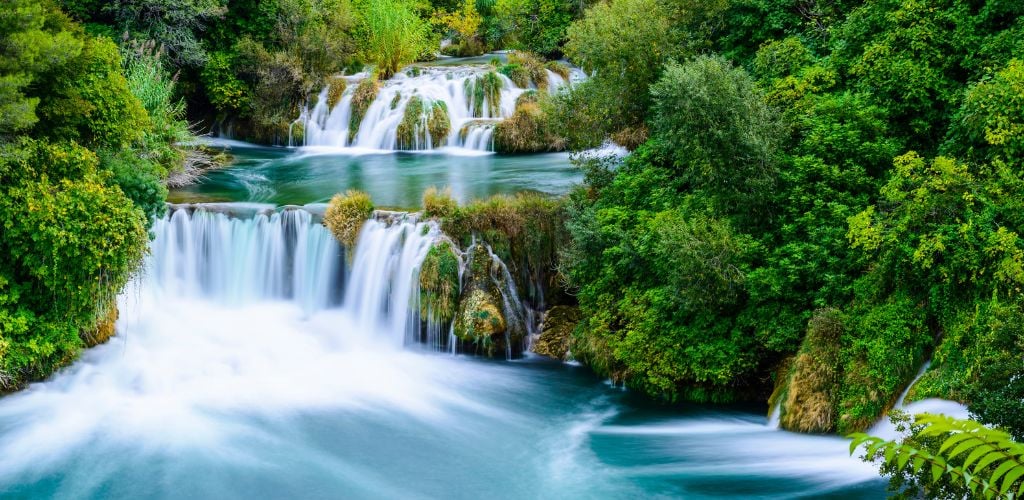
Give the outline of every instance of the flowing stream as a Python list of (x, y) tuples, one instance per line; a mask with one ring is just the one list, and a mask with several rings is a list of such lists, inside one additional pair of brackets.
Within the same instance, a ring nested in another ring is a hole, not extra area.
[(509, 363), (434, 352), (408, 341), (414, 313), (415, 270), (437, 233), (434, 225), (409, 219), (367, 222), (351, 256), (317, 222), (316, 207), (279, 209), (251, 203), (172, 208), (154, 227), (155, 238), (144, 274), (119, 298), (118, 334), (110, 342), (88, 351), (69, 368), (25, 391), (0, 399), (0, 496), (7, 498), (619, 498), (655, 497), (814, 498), (877, 498), (884, 488), (873, 467), (849, 457), (842, 438), (791, 434), (768, 427), (761, 408), (690, 407), (679, 411), (652, 407), (590, 375), (584, 368), (531, 357)]

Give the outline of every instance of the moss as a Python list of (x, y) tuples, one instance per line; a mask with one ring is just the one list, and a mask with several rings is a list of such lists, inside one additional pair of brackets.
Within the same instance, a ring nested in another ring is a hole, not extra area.
[(808, 330), (801, 347), (792, 364), (791, 373), (782, 399), (780, 425), (785, 429), (802, 432), (829, 432), (835, 429), (837, 418), (837, 405), (840, 377), (839, 369), (840, 361), (839, 343), (844, 329), (844, 319), (839, 311), (832, 309), (824, 309), (816, 312), (809, 322)]
[(507, 77), (520, 88), (526, 88), (530, 86), (530, 75), (528, 70), (519, 64), (507, 64), (502, 66), (499, 71)]
[(433, 186), (431, 186), (423, 193), (422, 202), (425, 216), (429, 217), (444, 218), (454, 216), (458, 209), (458, 206), (452, 195), (450, 187), (445, 187), (442, 191)]
[(485, 105), (490, 117), (500, 117), (501, 103), (501, 92), (503, 85), (501, 78), (494, 71), (490, 71), (478, 77), (465, 80), (465, 91), (467, 99), (471, 104), (474, 117), (484, 117)]
[(390, 109), (393, 110), (397, 109), (398, 106), (401, 100), (401, 92), (396, 92), (396, 93), (392, 100), (390, 104)]
[(421, 97), (414, 95), (408, 100), (403, 114), (403, 118), (396, 129), (397, 145), (398, 149), (415, 149), (418, 144), (418, 132), (423, 129), (421, 125), (424, 117), (424, 103)]
[(379, 83), (377, 79), (372, 76), (360, 81), (353, 93), (351, 104), (351, 111), (349, 127), (350, 135), (349, 133), (350, 140), (354, 138), (364, 117), (366, 112), (376, 97), (379, 91)]
[(333, 109), (340, 101), (347, 87), (347, 80), (340, 77), (334, 77), (329, 80), (327, 98), (328, 109)]
[(558, 151), (564, 149), (564, 141), (551, 132), (544, 113), (537, 102), (531, 102), (528, 97), (516, 109), (513, 116), (497, 124), (494, 136), (495, 150), (500, 153), (511, 154), (550, 151)]
[(433, 144), (436, 147), (442, 144), (447, 140), (451, 127), (451, 122), (449, 112), (445, 101), (434, 101), (431, 106), (430, 116), (427, 124)]
[(453, 319), (458, 303), (460, 291), (459, 274), (459, 260), (450, 241), (441, 241), (430, 249), (421, 266), (419, 277), (420, 289), (420, 316), (436, 323), (447, 323)]
[(116, 333), (115, 328), (119, 313), (116, 303), (112, 303), (106, 306), (99, 316), (96, 326), (91, 331), (83, 332), (80, 336), (87, 347), (93, 347), (105, 343)]
[(508, 66), (519, 66), (526, 75), (525, 84), (519, 87), (527, 87), (532, 83), (537, 89), (546, 90), (549, 84), (548, 80), (548, 76), (545, 70), (546, 68), (543, 58), (530, 52), (522, 51), (516, 51), (509, 54), (508, 59), (509, 63)]
[(349, 248), (353, 248), (363, 225), (372, 214), (374, 208), (370, 196), (366, 193), (354, 190), (350, 190), (342, 194), (336, 194), (331, 200), (325, 212), (323, 223), (332, 233), (339, 242)]
[(547, 311), (544, 317), (541, 333), (533, 347), (534, 353), (566, 361), (569, 351), (571, 334), (580, 320), (580, 312), (578, 307), (570, 306), (556, 306)]
[(556, 61), (549, 61), (544, 64), (544, 66), (546, 69), (558, 75), (567, 81), (570, 77), (570, 68), (565, 65), (560, 63)]

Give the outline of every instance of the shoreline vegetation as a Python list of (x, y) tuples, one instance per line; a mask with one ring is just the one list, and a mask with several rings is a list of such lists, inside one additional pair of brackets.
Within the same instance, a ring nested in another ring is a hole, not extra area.
[[(927, 360), (930, 364), (907, 399), (943, 398), (964, 403), (977, 422), (1024, 439), (1024, 205), (1024, 3), (979, 0), (845, 0), (796, 6), (784, 0), (428, 0), (211, 0), (185, 1), (9, 0), (0, 13), (0, 274), (0, 394), (17, 390), (71, 363), (82, 349), (108, 337), (117, 312), (112, 300), (141, 267), (152, 221), (164, 214), (168, 188), (190, 183), (230, 159), (195, 144), (198, 131), (219, 130), (262, 144), (287, 144), (304, 134), (296, 118), (323, 91), (333, 105), (351, 98), (350, 130), (356, 130), (385, 82), (441, 55), (476, 57), (495, 50), (512, 50), (466, 88), (479, 116), (496, 116), (502, 80), (530, 89), (516, 100), (511, 117), (491, 125), (498, 154), (586, 150), (613, 141), (631, 151), (626, 158), (574, 155), (585, 182), (560, 199), (524, 194), (458, 204), (441, 188), (423, 193), (423, 216), (439, 223), (446, 236), (424, 262), (422, 310), (431, 321), (452, 325), (457, 339), (486, 356), (516, 353), (528, 331), (502, 310), (512, 289), (518, 304), (554, 318), (540, 330), (544, 352), (581, 361), (599, 375), (663, 403), (766, 401), (779, 408), (780, 427), (797, 432), (846, 434), (865, 431), (888, 412)], [(454, 136), (448, 107), (413, 96), (396, 128), (402, 148)], [(354, 190), (333, 199), (324, 223), (349, 247), (374, 203)], [(912, 456), (894, 468), (885, 456), (894, 489), (916, 487), (927, 497), (985, 495), (974, 486), (924, 487)], [(588, 77), (549, 94), (552, 81), (570, 77), (563, 57)], [(934, 443), (922, 423), (905, 425), (905, 443)], [(453, 268), (459, 261), (468, 271), (455, 286)], [(337, 77), (366, 72), (359, 83)], [(947, 422), (945, 433), (969, 432)]]

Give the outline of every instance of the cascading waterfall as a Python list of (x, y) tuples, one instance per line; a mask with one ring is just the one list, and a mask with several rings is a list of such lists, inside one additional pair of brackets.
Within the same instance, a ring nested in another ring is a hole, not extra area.
[(418, 337), (420, 329), (418, 272), (420, 265), (440, 231), (434, 222), (417, 222), (411, 215), (392, 221), (371, 219), (365, 223), (355, 249), (350, 276), (345, 276), (345, 252), (326, 228), (314, 221), (314, 215), (305, 209), (293, 208), (277, 211), (266, 207), (233, 204), (218, 206), (171, 207), (167, 215), (154, 224), (155, 237), (146, 276), (159, 293), (176, 296), (201, 296), (233, 304), (239, 304), (263, 300), (293, 300), (308, 314), (330, 307), (343, 307), (362, 331), (384, 332), (383, 342), (397, 347)]
[(177, 296), (200, 296), (235, 304), (260, 300), (293, 299), (307, 313), (339, 303), (344, 277), (343, 250), (323, 225), (313, 224), (313, 214), (306, 210), (295, 208), (276, 211), (269, 208), (249, 205), (223, 205), (225, 206), (171, 207), (163, 218), (155, 222), (153, 229), (155, 235), (147, 265), (147, 276), (150, 286), (162, 294)]
[(387, 332), (391, 344), (398, 346), (418, 339), (420, 330), (419, 309), (419, 267), (440, 231), (434, 222), (418, 222), (412, 218), (392, 222), (371, 219), (365, 223), (357, 243), (352, 275), (348, 286), (351, 291), (344, 306), (362, 327)]
[[(485, 152), (493, 150), (493, 135), (495, 123), (514, 114), (516, 99), (530, 88), (517, 87), (508, 77), (497, 72), (489, 65), (447, 67), (418, 67), (407, 69), (381, 84), (381, 88), (365, 113), (354, 136), (350, 137), (350, 125), (353, 95), (359, 81), (368, 77), (364, 74), (347, 77), (348, 85), (335, 106), (330, 106), (327, 87), (320, 93), (313, 108), (305, 110), (299, 118), (304, 130), (304, 145), (365, 150), (422, 150), (446, 147)], [(449, 132), (444, 142), (431, 137), (426, 126), (418, 128), (411, 144), (403, 144), (399, 137), (399, 127), (414, 96), (427, 110), (440, 103), (446, 108)], [(482, 101), (473, 98), (486, 78), (495, 79), (500, 89), (497, 93), (499, 103), (492, 103), (490, 93), (484, 92)], [(555, 73), (547, 70), (549, 80), (548, 91), (554, 93), (569, 83)]]

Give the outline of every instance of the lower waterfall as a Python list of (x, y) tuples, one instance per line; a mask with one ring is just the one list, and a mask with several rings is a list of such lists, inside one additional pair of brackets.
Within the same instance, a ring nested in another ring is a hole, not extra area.
[[(335, 498), (339, 495), (354, 498), (633, 498), (657, 495), (704, 497), (711, 490), (719, 497), (808, 498), (853, 491), (852, 498), (876, 498), (884, 487), (871, 466), (848, 456), (845, 439), (791, 434), (765, 428), (763, 416), (726, 409), (694, 409), (672, 414), (630, 405), (627, 393), (607, 386), (581, 368), (529, 357), (510, 363), (401, 348), (412, 340), (436, 339), (438, 351), (452, 345), (444, 325), (423, 326), (418, 314), (418, 267), (440, 231), (434, 224), (405, 216), (366, 221), (353, 254), (342, 248), (318, 221), (318, 207), (274, 209), (262, 204), (175, 206), (155, 225), (146, 269), (118, 299), (117, 334), (50, 378), (0, 399), (0, 496), (15, 498)], [(509, 281), (500, 265), (490, 277)]]

